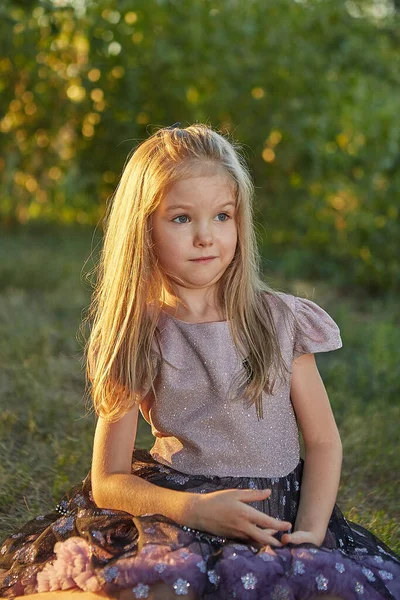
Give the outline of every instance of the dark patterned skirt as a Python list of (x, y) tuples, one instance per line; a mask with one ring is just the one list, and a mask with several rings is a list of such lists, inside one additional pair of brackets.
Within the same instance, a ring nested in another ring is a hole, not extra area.
[[(186, 596), (191, 589), (200, 598), (230, 600), (307, 600), (317, 595), (336, 595), (346, 600), (400, 600), (400, 557), (370, 531), (346, 519), (335, 503), (322, 546), (310, 543), (288, 544), (281, 547), (253, 545), (238, 539), (224, 538), (185, 527), (160, 514), (131, 515), (123, 511), (98, 508), (92, 498), (90, 472), (82, 483), (73, 487), (62, 499), (53, 512), (37, 516), (3, 541), (0, 547), (0, 597), (12, 598), (18, 595), (75, 588), (93, 592), (103, 591), (111, 597), (123, 589), (130, 588), (135, 598), (148, 598), (151, 584), (162, 581), (173, 587), (177, 596)], [(132, 473), (162, 487), (199, 493), (228, 489), (270, 488), (272, 492), (269, 499), (248, 504), (276, 518), (294, 523), (298, 509), (304, 461), (300, 459), (296, 468), (286, 476), (277, 478), (217, 477), (184, 474), (155, 461), (147, 450), (134, 449)], [(279, 532), (275, 536), (279, 541), (284, 532)]]

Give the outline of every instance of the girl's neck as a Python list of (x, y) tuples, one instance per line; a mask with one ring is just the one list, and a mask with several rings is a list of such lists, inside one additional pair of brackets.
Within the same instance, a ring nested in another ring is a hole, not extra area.
[(218, 322), (225, 320), (225, 318), (221, 309), (216, 306), (215, 297), (211, 299), (211, 294), (208, 294), (208, 299), (204, 298), (203, 301), (196, 304), (191, 303), (192, 309), (189, 308), (188, 302), (179, 298), (163, 289), (163, 292), (159, 299), (159, 303), (161, 310), (180, 321), (191, 323)]
[(165, 304), (161, 306), (162, 311), (166, 313), (176, 319), (184, 322), (196, 324), (204, 323), (209, 322), (220, 322), (225, 321), (223, 315), (219, 312), (215, 310), (208, 310), (206, 312), (199, 314), (190, 313), (181, 307), (177, 306), (172, 306)]

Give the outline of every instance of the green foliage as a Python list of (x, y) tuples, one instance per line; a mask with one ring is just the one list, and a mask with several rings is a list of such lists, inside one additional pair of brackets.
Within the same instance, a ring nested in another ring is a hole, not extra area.
[(370, 292), (399, 289), (400, 269), (398, 256), (400, 169), (400, 120), (396, 92), (400, 83), (398, 11), (387, 2), (378, 4), (387, 14), (379, 17), (372, 0), (347, 2), (310, 0), (234, 1), (149, 0), (88, 2), (86, 10), (74, 10), (75, 2), (18, 2), (9, 0), (2, 5), (0, 81), (5, 114), (0, 121), (3, 183), (0, 195), (0, 222), (6, 227), (35, 220), (97, 224), (117, 183), (128, 153), (156, 127), (180, 120), (183, 126), (201, 120), (240, 139), (257, 187), (258, 215), (265, 228), (261, 241), (263, 249), (278, 254), (294, 248), (300, 253), (296, 261), (304, 276), (326, 279), (339, 286), (360, 285)]

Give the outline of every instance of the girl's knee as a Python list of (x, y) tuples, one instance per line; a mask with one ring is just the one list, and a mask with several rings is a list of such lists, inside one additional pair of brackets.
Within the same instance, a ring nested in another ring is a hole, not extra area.
[[(161, 582), (149, 586), (147, 598), (149, 600), (176, 600), (177, 596), (173, 587), (165, 583)], [(146, 597), (142, 595), (136, 595), (133, 591), (134, 587), (122, 590), (114, 595), (117, 600), (135, 600), (139, 597)], [(192, 590), (188, 590), (188, 592), (185, 596), (185, 600), (199, 600)]]

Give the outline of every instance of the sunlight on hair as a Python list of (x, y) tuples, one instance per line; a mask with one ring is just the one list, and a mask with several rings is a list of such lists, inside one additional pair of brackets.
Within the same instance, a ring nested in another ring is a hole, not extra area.
[[(97, 270), (97, 279), (88, 315), (93, 324), (85, 349), (87, 356), (87, 383), (92, 385), (91, 396), (96, 413), (109, 420), (119, 420), (133, 405), (141, 402), (144, 392), (151, 388), (155, 394), (153, 383), (162, 358), (157, 338), (157, 324), (163, 300), (169, 296), (177, 296), (175, 285), (160, 268), (153, 246), (149, 219), (173, 183), (189, 177), (225, 174), (232, 183), (235, 197), (238, 235), (237, 247), (233, 260), (218, 282), (218, 303), (223, 315), (230, 321), (232, 338), (237, 348), (247, 348), (248, 371), (233, 382), (228, 395), (231, 401), (238, 400), (243, 396), (251, 404), (255, 404), (258, 418), (262, 418), (261, 392), (271, 393), (278, 378), (287, 376), (289, 371), (282, 358), (270, 309), (263, 297), (267, 291), (279, 302), (286, 322), (291, 309), (262, 278), (260, 271), (260, 256), (256, 241), (253, 219), (254, 186), (239, 144), (205, 124), (197, 123), (184, 128), (161, 128), (134, 149), (128, 157), (116, 189), (110, 200), (104, 220), (104, 242)], [(277, 374), (272, 382), (268, 376), (268, 372)]]

